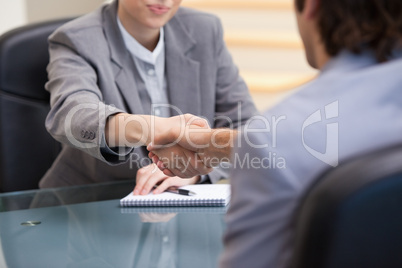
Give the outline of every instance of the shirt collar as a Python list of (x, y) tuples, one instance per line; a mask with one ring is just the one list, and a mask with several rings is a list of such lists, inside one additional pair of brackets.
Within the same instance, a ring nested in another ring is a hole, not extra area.
[(122, 24), (118, 16), (117, 17), (117, 22), (125, 44), (130, 53), (141, 60), (151, 64), (155, 66), (158, 56), (160, 55), (164, 48), (164, 30), (162, 26), (160, 29), (160, 34), (158, 43), (156, 47), (153, 52), (150, 51), (143, 46), (133, 37), (129, 34)]
[(320, 76), (325, 75), (328, 73), (345, 73), (352, 72), (356, 70), (371, 66), (377, 63), (375, 56), (373, 52), (369, 50), (362, 51), (359, 55), (351, 52), (347, 50), (341, 50), (336, 56), (332, 58), (325, 64), (320, 73)]
[[(343, 50), (336, 56), (329, 60), (327, 64), (322, 68), (321, 73), (322, 74), (335, 71), (340, 72), (349, 72), (366, 67), (372, 66), (373, 65), (378, 64), (374, 51), (368, 49), (364, 49), (361, 53), (357, 54), (351, 52), (347, 50)], [(394, 49), (388, 61), (398, 60), (402, 59), (402, 49)]]

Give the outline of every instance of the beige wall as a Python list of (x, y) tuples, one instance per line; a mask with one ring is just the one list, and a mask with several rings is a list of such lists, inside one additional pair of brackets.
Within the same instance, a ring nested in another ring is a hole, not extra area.
[(103, 0), (26, 0), (27, 12), (27, 22), (34, 22), (58, 18), (76, 16), (84, 14), (89, 12), (93, 10), (101, 5), (106, 1)]
[(16, 27), (24, 25), (28, 23), (37, 22), (51, 19), (69, 17), (81, 15), (91, 11), (103, 4), (106, 0), (0, 0), (0, 34)]
[(296, 87), (313, 78), (318, 73), (307, 64), (303, 47), (298, 31), (293, 5), (293, 0), (183, 0), (183, 5), (203, 10), (215, 14), (221, 18), (224, 28), (226, 42), (236, 64), (249, 87), (253, 98), (259, 110), (264, 110), (271, 107), (290, 94), (294, 93)]
[[(293, 0), (183, 0), (183, 5), (214, 13), (220, 17), (224, 25), (226, 42), (241, 73), (248, 85), (259, 110), (263, 110), (275, 104), (283, 98), (294, 92), (295, 87), (313, 78), (317, 72), (309, 67), (305, 59), (304, 51), (299, 37), (294, 15)], [(92, 11), (104, 3), (112, 0), (0, 0), (0, 34), (12, 28), (29, 23), (58, 18), (77, 16)]]
[(26, 15), (26, 9), (25, 0), (0, 0), (0, 35), (8, 30), (25, 24), (27, 20)]

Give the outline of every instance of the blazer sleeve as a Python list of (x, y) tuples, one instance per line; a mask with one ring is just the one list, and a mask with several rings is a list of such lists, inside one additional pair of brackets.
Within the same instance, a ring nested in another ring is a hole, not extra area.
[(104, 135), (104, 131), (106, 120), (109, 116), (123, 111), (104, 103), (102, 94), (97, 84), (97, 74), (94, 67), (81, 55), (74, 41), (66, 32), (59, 30), (49, 38), (49, 47), (50, 61), (47, 68), (48, 74), (48, 81), (45, 87), (50, 93), (50, 111), (46, 119), (46, 127), (48, 131), (57, 141), (85, 152), (94, 157), (110, 164), (116, 164), (128, 160), (124, 157), (114, 157), (110, 159), (106, 159), (107, 154), (102, 154), (101, 149), (101, 142)]

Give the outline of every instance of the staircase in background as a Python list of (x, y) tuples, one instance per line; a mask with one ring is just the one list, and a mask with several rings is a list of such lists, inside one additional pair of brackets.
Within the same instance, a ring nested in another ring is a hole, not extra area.
[(302, 43), (298, 35), (297, 27), (293, 9), (293, 0), (183, 0), (182, 6), (189, 7), (215, 14), (221, 18), (225, 33), (225, 40), (239, 69), (242, 76), (246, 81), (258, 108), (262, 110), (271, 106), (287, 95), (293, 92), (296, 87), (314, 78), (317, 72), (308, 65), (305, 59)]

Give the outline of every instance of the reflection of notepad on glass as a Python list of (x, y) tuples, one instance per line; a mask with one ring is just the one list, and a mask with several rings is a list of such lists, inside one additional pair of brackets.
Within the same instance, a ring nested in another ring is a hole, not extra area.
[(218, 184), (212, 185), (202, 184), (200, 185), (191, 185), (180, 187), (180, 189), (186, 189), (195, 192), (196, 194), (192, 196), (181, 195), (173, 193), (166, 192), (156, 195), (151, 193), (145, 196), (139, 195), (133, 195), (132, 192), (119, 201), (121, 206), (191, 206), (226, 206), (230, 200), (230, 185), (226, 184)]
[(140, 207), (124, 207), (120, 208), (121, 214), (136, 214), (140, 213), (155, 214), (179, 213), (182, 214), (224, 214), (227, 212), (228, 206), (201, 206), (196, 207), (194, 206), (190, 207), (188, 206), (154, 207)]

